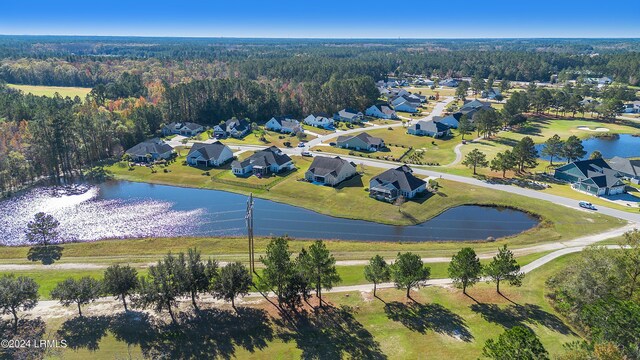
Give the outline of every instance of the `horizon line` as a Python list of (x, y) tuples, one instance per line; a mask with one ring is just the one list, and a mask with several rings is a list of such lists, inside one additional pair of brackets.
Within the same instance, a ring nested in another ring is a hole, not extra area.
[(197, 35), (185, 36), (161, 35), (99, 35), (93, 34), (89, 35), (85, 34), (6, 34), (2, 33), (0, 37), (76, 37), (107, 38), (153, 38), (176, 39), (226, 39), (249, 40), (257, 39), (266, 40), (640, 40), (640, 37), (626, 37), (622, 36), (614, 37), (511, 37), (414, 37), (319, 37), (287, 37), (241, 36), (201, 36)]

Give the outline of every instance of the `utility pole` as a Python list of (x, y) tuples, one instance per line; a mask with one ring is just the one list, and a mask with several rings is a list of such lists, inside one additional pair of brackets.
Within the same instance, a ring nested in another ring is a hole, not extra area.
[(252, 193), (251, 192), (249, 198), (247, 201), (246, 215), (245, 217), (247, 229), (248, 236), (249, 254), (249, 261), (250, 273), (253, 274), (255, 273), (254, 256), (254, 249), (253, 226), (253, 210), (254, 202)]

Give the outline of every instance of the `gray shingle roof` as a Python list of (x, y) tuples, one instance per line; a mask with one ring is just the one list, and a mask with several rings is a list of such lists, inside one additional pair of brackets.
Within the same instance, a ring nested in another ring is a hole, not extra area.
[(329, 174), (336, 175), (341, 171), (344, 166), (350, 164), (355, 167), (355, 164), (352, 163), (339, 157), (335, 157), (333, 158), (321, 156), (316, 156), (318, 157), (314, 157), (312, 164), (310, 166), (308, 171), (312, 172), (315, 175), (321, 176), (325, 176)]
[(158, 139), (152, 139), (140, 143), (127, 150), (126, 153), (135, 156), (139, 156), (143, 157), (147, 154), (161, 154), (174, 150), (171, 146)]
[(445, 124), (438, 121), (432, 120), (430, 121), (420, 121), (417, 123), (413, 125), (411, 125), (410, 129), (415, 130), (419, 127), (420, 130), (435, 133), (444, 132), (448, 130), (449, 126)]
[(219, 142), (215, 142), (210, 144), (200, 143), (194, 143), (189, 152), (187, 156), (188, 157), (195, 153), (200, 153), (202, 157), (208, 160), (214, 160), (219, 158), (221, 154), (224, 149), (230, 149), (225, 145)]
[(384, 141), (380, 138), (372, 136), (365, 132), (361, 132), (354, 136), (352, 135), (346, 135), (338, 137), (337, 141), (342, 142), (347, 141), (354, 138), (358, 138), (363, 141), (369, 145), (377, 146), (381, 145)]
[(382, 185), (390, 184), (400, 191), (410, 192), (415, 190), (426, 183), (426, 182), (414, 176), (410, 167), (406, 165), (404, 165), (394, 169), (390, 169), (376, 176), (371, 181), (375, 184)]
[(226, 131), (229, 132), (233, 130), (234, 129), (239, 132), (244, 132), (250, 125), (249, 121), (245, 119), (239, 119), (234, 118), (227, 120), (225, 123), (226, 127)]
[(608, 162), (612, 169), (631, 176), (640, 176), (640, 160), (631, 160), (626, 158), (618, 157), (614, 157), (608, 161)]
[(232, 167), (246, 167), (249, 163), (255, 166), (259, 166), (266, 167), (275, 164), (279, 166), (283, 165), (292, 160), (288, 155), (284, 154), (281, 150), (274, 146), (258, 151), (245, 160), (241, 162), (237, 161), (237, 160), (232, 163)]

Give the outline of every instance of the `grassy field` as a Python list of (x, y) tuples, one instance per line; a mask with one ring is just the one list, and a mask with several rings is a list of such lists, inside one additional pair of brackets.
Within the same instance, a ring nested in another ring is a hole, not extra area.
[[(291, 147), (295, 147), (300, 141), (296, 136), (292, 136), (289, 134), (283, 134), (276, 132), (265, 130), (264, 135), (266, 142), (261, 141), (259, 133), (254, 131), (241, 139), (232, 138), (222, 139), (221, 142), (226, 144), (245, 145), (259, 145), (263, 146), (272, 145), (282, 148), (287, 147), (283, 144), (286, 142), (289, 142)], [(310, 140), (311, 136), (307, 135), (307, 139), (304, 140)]]
[(82, 100), (92, 90), (91, 88), (75, 87), (68, 87), (46, 86), (25, 85), (21, 85), (7, 84), (9, 87), (17, 89), (27, 94), (30, 94), (38, 96), (45, 96), (52, 97), (55, 93), (59, 93), (63, 97), (72, 97), (79, 96)]
[(407, 301), (402, 291), (392, 289), (378, 291), (379, 299), (373, 298), (370, 293), (344, 293), (326, 294), (324, 299), (334, 306), (317, 312), (302, 312), (285, 321), (274, 311), (274, 307), (261, 298), (245, 299), (239, 315), (231, 314), (228, 304), (214, 309), (206, 303), (198, 316), (181, 315), (179, 331), (161, 323), (157, 323), (142, 312), (128, 317), (113, 314), (113, 310), (120, 311), (120, 307), (106, 309), (99, 304), (88, 306), (85, 310), (86, 319), (76, 319), (69, 308), (69, 315), (48, 319), (47, 332), (66, 339), (74, 349), (66, 349), (60, 355), (67, 359), (108, 359), (160, 354), (170, 357), (189, 355), (198, 358), (216, 356), (243, 359), (351, 358), (392, 359), (477, 359), (487, 338), (494, 338), (507, 328), (517, 325), (527, 326), (537, 333), (552, 358), (563, 352), (563, 343), (579, 339), (579, 335), (552, 309), (545, 297), (545, 280), (562, 269), (578, 255), (572, 254), (558, 259), (528, 274), (521, 288), (504, 287), (504, 297), (496, 294), (494, 285), (481, 283), (469, 290), (469, 296), (463, 295), (460, 290), (447, 287), (428, 287), (412, 293), (413, 302)]
[(542, 225), (508, 240), (513, 243), (530, 243), (565, 239), (600, 231), (620, 225), (620, 221), (606, 216), (571, 210), (542, 201), (507, 193), (445, 180), (438, 180), (441, 187), (438, 193), (420, 197), (406, 202), (399, 206), (371, 199), (364, 189), (368, 186), (370, 179), (384, 170), (367, 166), (362, 174), (342, 183), (336, 188), (315, 185), (300, 181), (311, 162), (311, 158), (293, 157), (298, 170), (268, 189), (257, 189), (248, 185), (251, 180), (239, 179), (232, 184), (226, 182), (212, 181), (210, 177), (222, 172), (230, 173), (228, 169), (210, 169), (210, 176), (203, 175), (203, 170), (183, 165), (181, 159), (167, 166), (167, 174), (160, 168), (155, 174), (145, 167), (135, 167), (131, 170), (121, 164), (112, 165), (108, 169), (114, 173), (117, 179), (230, 191), (243, 194), (253, 192), (255, 196), (302, 207), (333, 216), (374, 221), (389, 224), (408, 225), (423, 222), (453, 207), (466, 204), (477, 204), (509, 206), (522, 209), (540, 215), (543, 220)]
[[(84, 269), (52, 269), (45, 266), (41, 268), (28, 270), (0, 271), (0, 275), (8, 274), (12, 273), (16, 276), (27, 276), (32, 278), (40, 285), (39, 292), (41, 299), (47, 300), (50, 299), (50, 293), (56, 284), (69, 277), (77, 279), (81, 277), (88, 276), (98, 279), (102, 278), (104, 273), (104, 269), (107, 265), (115, 263), (122, 264), (128, 264), (136, 268), (139, 275), (146, 275), (147, 273), (149, 264), (153, 262), (151, 257), (144, 258), (145, 262), (139, 262), (140, 258), (133, 256), (130, 258), (123, 256), (116, 259), (111, 259), (106, 261), (101, 256), (91, 260), (97, 261), (101, 264), (102, 268)], [(339, 265), (337, 268), (342, 281), (339, 285), (346, 286), (370, 283), (364, 278), (364, 265)], [(431, 269), (431, 279), (437, 279), (447, 278), (448, 262), (428, 263), (428, 265)], [(537, 253), (529, 254), (517, 257), (519, 264), (523, 266), (547, 254), (548, 252)], [(77, 263), (80, 258), (67, 258), (65, 261), (57, 263)], [(258, 262), (256, 265), (258, 273), (261, 274), (263, 265)], [(243, 261), (248, 267), (248, 261), (245, 261), (246, 256), (237, 259)], [(219, 259), (215, 255), (209, 255), (204, 258), (210, 258)], [(155, 258), (160, 259), (165, 255), (159, 253)], [(490, 260), (483, 259), (481, 262), (486, 265)], [(390, 260), (395, 257), (391, 255), (386, 257)], [(301, 248), (292, 248), (292, 250), (298, 251)], [(229, 255), (222, 259), (230, 260)], [(186, 249), (180, 249), (180, 251), (186, 251)], [(19, 262), (24, 259), (18, 259)]]
[(437, 139), (426, 136), (418, 136), (407, 134), (405, 128), (401, 127), (396, 127), (391, 130), (385, 129), (379, 129), (368, 131), (370, 135), (382, 138), (388, 144), (400, 144), (413, 147), (414, 149), (423, 151), (423, 155), (421, 161), (427, 163), (434, 163), (447, 164), (451, 162), (455, 159), (455, 155), (453, 148), (461, 142), (461, 138), (454, 129), (451, 137)]
[(409, 149), (397, 146), (388, 145), (385, 149), (376, 152), (360, 151), (350, 149), (340, 148), (333, 146), (316, 146), (310, 150), (339, 155), (361, 156), (365, 158), (369, 158), (393, 161), (399, 161)]

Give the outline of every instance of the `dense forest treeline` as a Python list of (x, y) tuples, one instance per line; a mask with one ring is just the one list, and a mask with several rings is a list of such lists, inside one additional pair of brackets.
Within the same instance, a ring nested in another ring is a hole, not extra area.
[(376, 80), (382, 79), (389, 73), (409, 73), (443, 77), (476, 75), (520, 81), (548, 81), (552, 74), (560, 74), (567, 79), (595, 76), (609, 76), (620, 82), (636, 85), (640, 84), (640, 41), (632, 39), (609, 40), (577, 39), (557, 40), (355, 40), (199, 39), (141, 38), (12, 37), (0, 37), (0, 79), (10, 83), (38, 85), (79, 86), (91, 87), (117, 80), (125, 71), (141, 75), (145, 82), (160, 80), (174, 84), (197, 80), (238, 77), (253, 80), (267, 80), (327, 82), (331, 77), (350, 78), (357, 76), (369, 76)]

